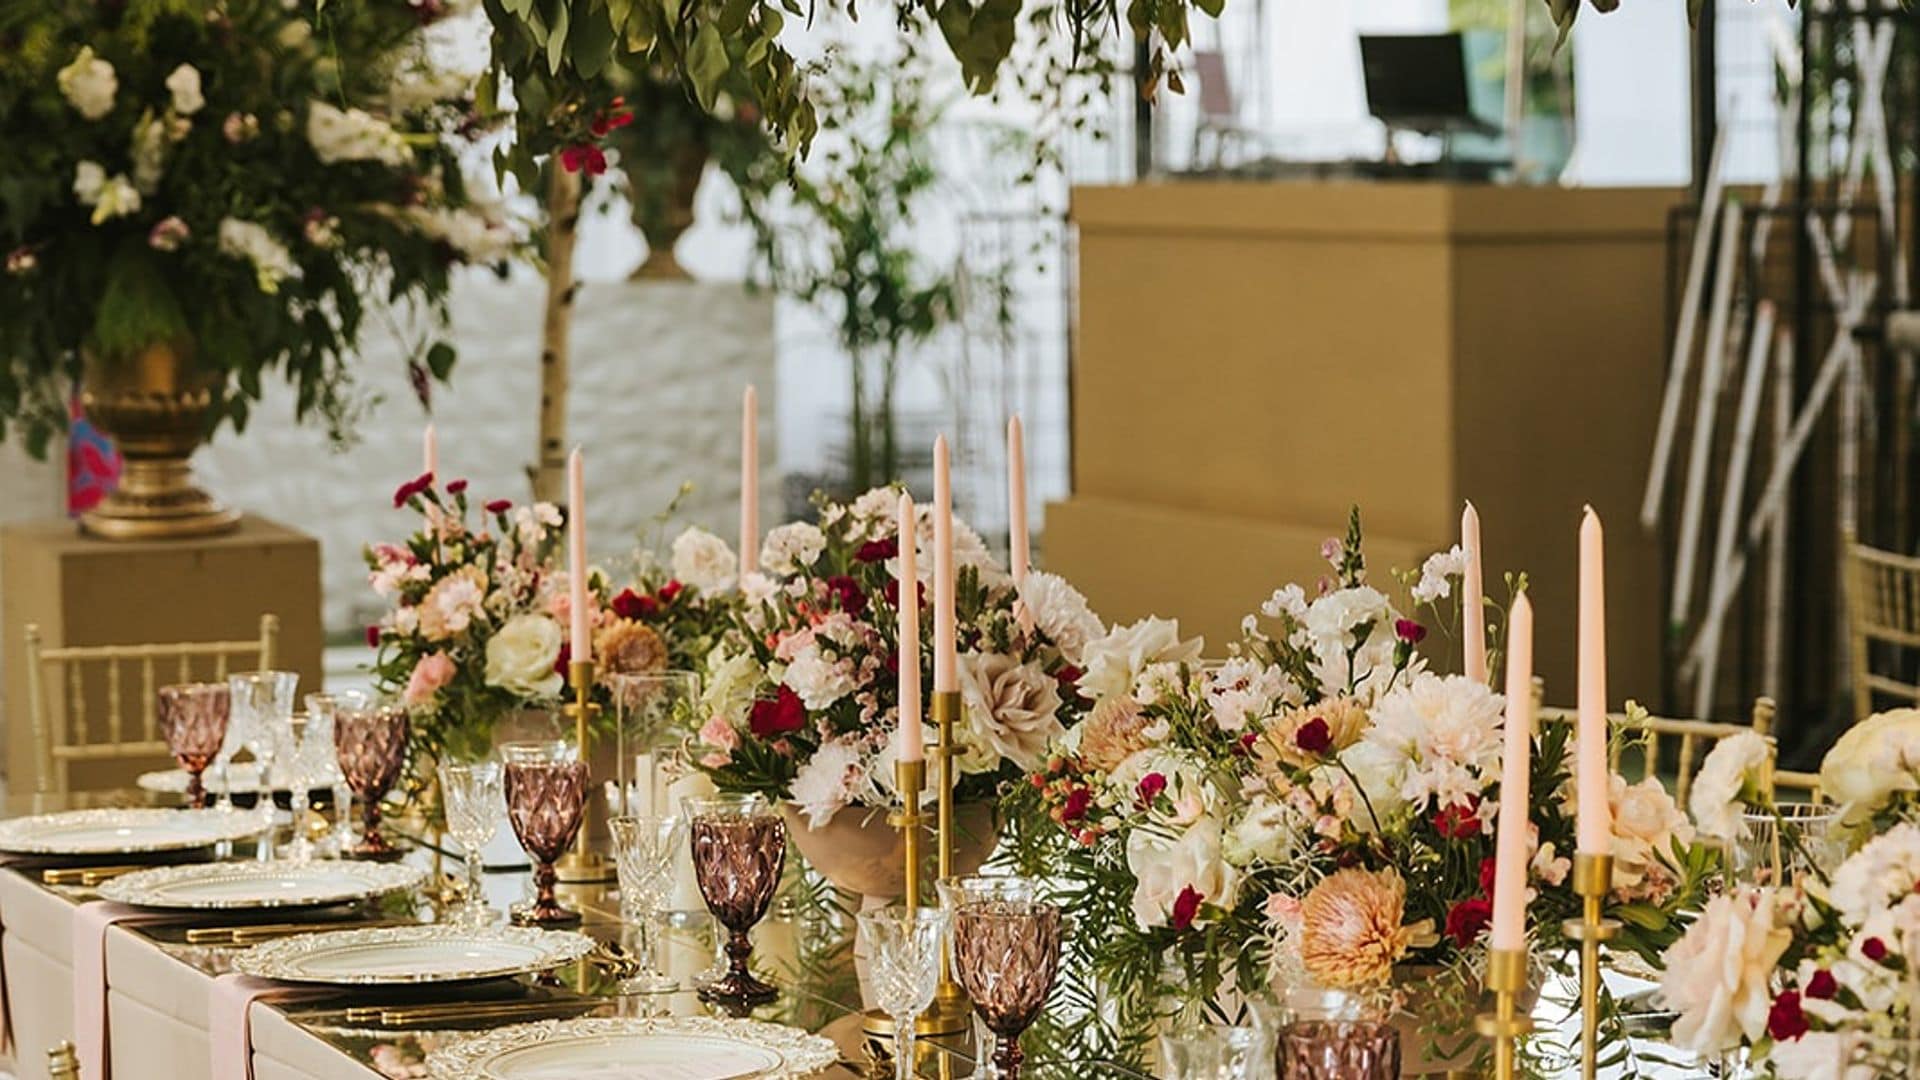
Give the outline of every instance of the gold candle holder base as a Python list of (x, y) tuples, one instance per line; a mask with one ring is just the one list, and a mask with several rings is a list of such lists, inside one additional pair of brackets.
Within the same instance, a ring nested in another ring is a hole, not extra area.
[[(587, 884), (613, 881), (615, 876), (613, 863), (591, 847), (593, 794), (591, 780), (573, 848), (554, 863), (557, 881), (569, 884)], [(590, 761), (592, 743), (591, 722), (600, 710), (591, 700), (596, 678), (596, 666), (594, 660), (571, 660), (569, 667), (569, 684), (574, 691), (573, 701), (562, 708), (574, 721), (576, 744), (581, 761)]]
[[(939, 763), (937, 799), (937, 874), (941, 881), (954, 875), (953, 852), (956, 829), (954, 793), (959, 749), (955, 742), (955, 727), (962, 714), (962, 697), (958, 690), (935, 690), (931, 702), (931, 715), (938, 734), (937, 758)], [(934, 1002), (927, 1013), (952, 1032), (964, 1030), (969, 1026), (972, 1012), (970, 999), (952, 975), (950, 955), (943, 953), (940, 978)]]
[(1572, 873), (1573, 891), (1582, 898), (1582, 917), (1563, 921), (1562, 930), (1566, 937), (1580, 944), (1580, 1009), (1582, 1032), (1582, 1080), (1597, 1080), (1600, 969), (1600, 946), (1615, 937), (1621, 927), (1618, 921), (1602, 917), (1603, 904), (1610, 890), (1614, 859), (1610, 854), (1575, 853)]
[(1488, 950), (1485, 987), (1495, 995), (1495, 1012), (1481, 1014), (1476, 1021), (1476, 1030), (1494, 1042), (1495, 1080), (1516, 1080), (1516, 1041), (1533, 1030), (1532, 1018), (1517, 1013), (1517, 1000), (1527, 981), (1528, 955), (1524, 948)]

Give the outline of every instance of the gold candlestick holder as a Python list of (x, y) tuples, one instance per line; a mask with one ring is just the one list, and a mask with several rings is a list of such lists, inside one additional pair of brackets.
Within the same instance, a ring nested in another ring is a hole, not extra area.
[[(895, 763), (896, 783), (902, 806), (889, 816), (889, 823), (901, 831), (904, 851), (904, 880), (903, 903), (910, 913), (920, 906), (922, 854), (922, 837), (926, 816), (920, 808), (925, 785), (925, 760), (900, 760)], [(870, 1008), (863, 1012), (863, 1028), (866, 1033), (879, 1039), (883, 1048), (893, 1036), (895, 1027), (892, 1017), (882, 1009)], [(916, 1023), (916, 1033), (930, 1033), (924, 1014)]]
[(1518, 1038), (1533, 1030), (1531, 1018), (1518, 1012), (1518, 999), (1527, 982), (1528, 955), (1526, 949), (1489, 949), (1485, 978), (1486, 988), (1495, 994), (1495, 1012), (1480, 1014), (1476, 1026), (1479, 1032), (1494, 1042), (1495, 1080), (1516, 1080), (1516, 1045)]
[[(937, 760), (938, 764), (936, 814), (936, 866), (938, 880), (954, 877), (953, 859), (955, 828), (954, 794), (959, 750), (955, 741), (954, 729), (961, 716), (962, 705), (960, 692), (936, 690), (932, 695), (931, 715), (938, 734)], [(972, 1006), (966, 993), (952, 976), (950, 952), (943, 950), (940, 977), (934, 1000), (926, 1015), (935, 1034), (953, 1034), (966, 1031), (970, 1025)]]
[[(612, 863), (592, 848), (592, 791), (590, 785), (573, 848), (554, 863), (557, 879), (568, 884), (598, 883), (613, 880)], [(561, 710), (573, 719), (578, 752), (582, 761), (591, 761), (592, 736), (591, 724), (600, 709), (592, 700), (596, 669), (595, 661), (575, 659), (569, 663), (569, 684), (573, 690), (573, 700)]]
[(1575, 853), (1572, 871), (1573, 890), (1582, 900), (1582, 917), (1563, 922), (1563, 933), (1570, 939), (1580, 943), (1580, 1001), (1582, 1036), (1582, 1080), (1597, 1080), (1600, 968), (1600, 945), (1616, 936), (1620, 926), (1617, 920), (1603, 918), (1603, 902), (1610, 891), (1614, 859), (1611, 854)]

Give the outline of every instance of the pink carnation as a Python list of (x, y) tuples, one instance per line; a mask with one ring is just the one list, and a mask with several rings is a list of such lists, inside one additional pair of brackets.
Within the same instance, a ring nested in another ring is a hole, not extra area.
[(418, 707), (430, 703), (436, 693), (451, 680), (455, 673), (455, 665), (445, 651), (436, 651), (421, 658), (412, 671), (403, 694), (403, 703), (410, 707)]
[(715, 714), (708, 719), (699, 732), (699, 736), (704, 743), (716, 748), (720, 755), (730, 760), (730, 754), (739, 744), (739, 736), (731, 724), (721, 715)]

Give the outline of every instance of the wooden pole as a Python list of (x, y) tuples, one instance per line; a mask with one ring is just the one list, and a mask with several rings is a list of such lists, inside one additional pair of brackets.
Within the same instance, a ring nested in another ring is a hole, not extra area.
[(1669, 622), (1676, 627), (1684, 626), (1691, 612), (1693, 588), (1717, 409), (1722, 389), (1730, 312), (1737, 273), (1742, 214), (1739, 204), (1730, 200), (1722, 216), (1720, 246), (1698, 391), (1684, 491)]
[(556, 159), (549, 162), (550, 177), (547, 196), (548, 230), (546, 250), (548, 287), (544, 317), (541, 362), (541, 392), (537, 455), (530, 479), (535, 500), (562, 502), (565, 490), (568, 394), (570, 383), (570, 328), (576, 289), (573, 268), (581, 195), (581, 177), (564, 169)]

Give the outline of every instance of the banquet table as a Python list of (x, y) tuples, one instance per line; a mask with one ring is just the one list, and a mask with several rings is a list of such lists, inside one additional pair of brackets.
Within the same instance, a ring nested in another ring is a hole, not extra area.
[[(613, 974), (583, 960), (542, 979), (523, 978), (507, 984), (380, 991), (344, 988), (298, 1003), (255, 1001), (250, 1008), (255, 1080), (358, 1080), (425, 1076), (424, 1058), (435, 1045), (489, 1027), (477, 1022), (446, 1030), (393, 1027), (346, 1017), (346, 1007), (387, 1001), (413, 1003), (534, 998), (576, 1002), (579, 1016), (721, 1015), (690, 992), (644, 996), (623, 994)], [(120, 1080), (161, 1080), (207, 1076), (214, 977), (231, 970), (234, 947), (188, 944), (188, 926), (281, 920), (254, 912), (251, 918), (182, 917), (134, 926), (112, 925), (105, 939), (109, 1051), (113, 1075)], [(0, 948), (18, 1077), (39, 1080), (47, 1076), (46, 1049), (74, 1036), (73, 927), (77, 906), (95, 897), (91, 887), (47, 884), (38, 865), (17, 863), (0, 869)], [(820, 1033), (837, 1044), (841, 1061), (821, 1074), (823, 1080), (851, 1080), (866, 1073), (872, 1060), (863, 1045), (857, 991), (844, 934), (801, 931), (796, 916), (776, 910), (756, 929), (756, 964), (782, 992), (778, 1000), (750, 1015)], [(582, 931), (599, 940), (619, 940), (631, 931), (618, 918), (617, 896), (608, 885), (564, 887), (563, 900), (583, 911)], [(663, 966), (684, 984), (713, 960), (706, 928), (696, 919), (669, 933), (662, 946)], [(440, 913), (433, 886), (461, 864), (418, 836), (406, 857), (429, 870), (428, 886), (409, 902), (410, 917), (433, 922)], [(1105, 1060), (1056, 1060), (1029, 1058), (1030, 1076), (1141, 1080), (1143, 1075)], [(929, 1075), (949, 1077), (973, 1072), (969, 1041), (922, 1040), (931, 1052), (921, 1062)], [(524, 866), (488, 867), (488, 900), (500, 909), (527, 892), (529, 874)], [(316, 929), (336, 929), (395, 912), (391, 908), (318, 923)], [(10, 812), (53, 810), (42, 799), (37, 805), (10, 804)]]

